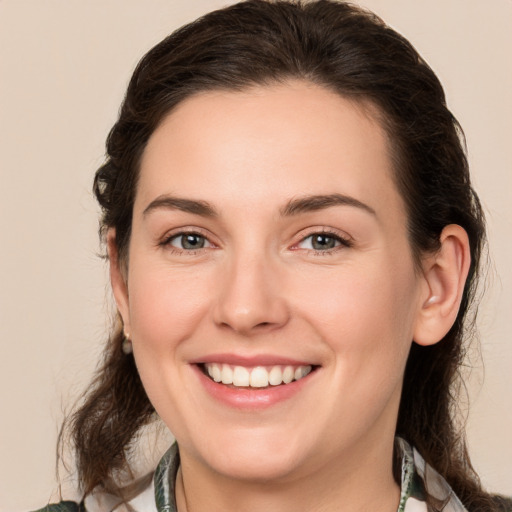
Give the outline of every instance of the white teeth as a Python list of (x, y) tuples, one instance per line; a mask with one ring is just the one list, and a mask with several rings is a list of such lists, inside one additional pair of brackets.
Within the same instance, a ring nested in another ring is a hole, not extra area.
[(210, 375), (216, 383), (217, 382), (221, 382), (222, 380), (222, 372), (218, 365), (214, 365), (208, 369)]
[(271, 367), (258, 366), (253, 368), (248, 368), (241, 366), (231, 366), (227, 364), (207, 363), (205, 365), (208, 375), (216, 382), (221, 382), (224, 384), (231, 384), (237, 387), (245, 387), (262, 388), (284, 384), (288, 384), (294, 380), (299, 380), (308, 375), (312, 370), (312, 365), (298, 366), (293, 366), (289, 365), (285, 366), (276, 365)]
[(269, 374), (264, 367), (256, 367), (251, 371), (250, 376), (250, 387), (267, 387), (269, 383)]
[(233, 382), (233, 371), (229, 365), (225, 364), (222, 365), (221, 374), (221, 380), (223, 384), (232, 384)]
[(279, 385), (282, 383), (282, 372), (281, 367), (277, 366), (274, 366), (269, 373), (268, 378), (268, 380), (269, 384), (274, 386)]
[(290, 366), (286, 366), (283, 372), (283, 382), (286, 384), (290, 383), (294, 379), (294, 375), (295, 373), (294, 368)]
[(250, 382), (250, 375), (248, 370), (244, 367), (239, 366), (235, 366), (233, 372), (233, 385), (239, 387), (245, 387), (249, 386)]
[(311, 366), (301, 366), (295, 370), (295, 372), (294, 376), (295, 380), (299, 380), (304, 377), (308, 375), (311, 372), (312, 368)]

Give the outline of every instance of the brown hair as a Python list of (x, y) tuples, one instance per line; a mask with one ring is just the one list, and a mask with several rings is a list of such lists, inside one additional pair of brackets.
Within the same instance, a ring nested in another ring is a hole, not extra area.
[[(102, 208), (101, 233), (114, 226), (120, 259), (126, 263), (140, 159), (148, 140), (161, 121), (178, 103), (198, 92), (217, 89), (238, 90), (257, 84), (269, 84), (298, 78), (327, 87), (346, 97), (374, 105), (391, 141), (397, 185), (407, 206), (411, 248), (418, 262), (422, 253), (438, 249), (440, 232), (447, 224), (460, 224), (470, 236), (471, 266), (457, 320), (442, 342), (426, 348), (413, 343), (407, 364), (396, 433), (409, 441), (448, 482), (469, 510), (497, 510), (498, 505), (482, 490), (467, 453), (463, 431), (458, 424), (456, 410), (466, 331), (471, 332), (472, 318), (466, 318), (473, 299), (485, 232), (480, 202), (471, 187), (461, 129), (446, 105), (443, 89), (435, 74), (407, 40), (383, 23), (377, 16), (351, 4), (326, 0), (303, 2), (249, 0), (211, 13), (173, 33), (155, 47), (140, 61), (130, 82), (118, 119), (107, 139), (107, 161), (97, 171), (93, 189)], [(114, 477), (129, 469), (130, 446), (142, 426), (151, 421), (153, 409), (142, 386), (132, 356), (122, 354), (123, 331), (117, 325), (107, 343), (105, 358), (82, 405), (68, 421), (75, 448), (80, 482), (86, 495), (97, 487), (115, 491)]]

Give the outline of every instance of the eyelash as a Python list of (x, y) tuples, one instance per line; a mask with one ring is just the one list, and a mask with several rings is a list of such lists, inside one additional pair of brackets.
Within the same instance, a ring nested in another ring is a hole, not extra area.
[(202, 233), (197, 230), (183, 230), (165, 237), (158, 245), (169, 249), (172, 253), (177, 254), (185, 254), (191, 256), (195, 255), (206, 247), (201, 247), (198, 249), (183, 249), (176, 247), (172, 245), (172, 241), (186, 236), (195, 236), (204, 239), (206, 243), (210, 244), (211, 248), (216, 246), (212, 243), (206, 235)]
[(337, 232), (325, 229), (321, 229), (319, 230), (314, 230), (305, 236), (301, 237), (300, 241), (293, 246), (293, 250), (300, 250), (298, 245), (315, 236), (323, 236), (334, 240), (338, 245), (324, 250), (320, 250), (312, 248), (307, 250), (312, 252), (316, 256), (328, 256), (336, 254), (338, 251), (349, 248), (353, 246), (353, 242), (350, 238), (342, 236)]
[[(194, 256), (200, 251), (207, 248), (216, 247), (209, 239), (206, 235), (196, 230), (184, 230), (170, 235), (164, 238), (158, 245), (169, 249), (172, 253), (179, 254), (185, 254), (190, 256)], [(351, 239), (342, 236), (338, 233), (331, 231), (322, 229), (313, 231), (300, 239), (297, 243), (293, 245), (292, 250), (298, 250), (302, 249), (298, 245), (315, 236), (323, 236), (334, 240), (338, 245), (324, 250), (320, 250), (312, 248), (307, 250), (318, 256), (323, 256), (332, 255), (340, 250), (352, 247), (353, 243)], [(201, 247), (198, 249), (184, 249), (173, 246), (172, 241), (186, 236), (194, 236), (199, 237), (205, 240), (209, 247)]]

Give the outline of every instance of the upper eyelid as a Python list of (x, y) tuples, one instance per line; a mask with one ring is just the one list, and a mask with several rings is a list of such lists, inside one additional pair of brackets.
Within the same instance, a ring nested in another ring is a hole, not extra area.
[(297, 234), (297, 238), (293, 245), (296, 245), (306, 239), (316, 234), (320, 234), (337, 238), (343, 242), (347, 244), (351, 244), (354, 242), (353, 238), (349, 234), (344, 231), (337, 229), (318, 226), (310, 227), (303, 230)]
[(194, 226), (181, 226), (183, 227), (174, 228), (165, 232), (160, 238), (160, 241), (167, 241), (181, 235), (193, 234), (201, 236), (205, 238), (212, 243), (213, 234), (202, 228)]
[[(324, 249), (304, 248), (298, 246), (316, 233), (312, 234), (303, 238), (292, 247), (292, 250), (300, 250), (312, 252), (318, 254), (331, 254), (340, 250), (345, 249), (351, 248), (353, 245), (350, 240), (340, 237), (336, 235), (332, 235), (332, 238), (335, 238), (338, 244), (333, 247), (328, 248)], [(317, 234), (323, 234), (322, 232)]]
[[(354, 240), (349, 234), (344, 231), (330, 227), (320, 226), (314, 226), (307, 228), (305, 228), (295, 235), (294, 240), (290, 247), (294, 247), (308, 238), (316, 234), (321, 234), (339, 239), (344, 246), (349, 246), (353, 244)], [(171, 240), (182, 235), (193, 234), (204, 237), (212, 246), (218, 247), (222, 244), (218, 241), (215, 241), (215, 235), (208, 230), (195, 226), (179, 226), (168, 231), (159, 239), (158, 244), (166, 244)]]
[(201, 233), (193, 231), (189, 231), (185, 232), (179, 232), (174, 234), (170, 234), (166, 239), (171, 240), (179, 238), (185, 236), (197, 236), (203, 238), (209, 242), (210, 243), (212, 243), (209, 238)]
[[(216, 249), (219, 247), (213, 242), (212, 242), (210, 237), (206, 236), (197, 229), (184, 230), (182, 227), (178, 229), (168, 233), (156, 243), (158, 247), (176, 255), (185, 255), (192, 256), (211, 249)], [(196, 235), (205, 239), (208, 243), (208, 247), (201, 247), (192, 249), (188, 249), (177, 247), (172, 244), (172, 241), (187, 235)]]
[[(174, 252), (191, 254), (195, 254), (200, 251), (207, 249), (217, 248), (208, 238), (198, 233), (189, 232), (187, 233), (177, 233), (176, 235), (172, 235), (163, 242), (164, 246), (169, 248)], [(188, 249), (175, 246), (173, 242), (182, 238), (190, 235), (199, 237), (204, 239), (207, 245), (203, 247), (193, 248)]]

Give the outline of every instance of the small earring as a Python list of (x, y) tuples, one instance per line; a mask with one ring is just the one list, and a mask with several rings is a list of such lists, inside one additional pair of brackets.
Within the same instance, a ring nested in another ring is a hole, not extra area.
[(432, 296), (426, 301), (426, 305), (430, 305), (435, 303), (436, 301), (437, 303), (438, 297), (436, 296)]
[(132, 342), (130, 339), (129, 332), (128, 334), (125, 330), (124, 334), (124, 338), (125, 338), (122, 343), (122, 350), (125, 355), (131, 354), (133, 351), (133, 347)]

